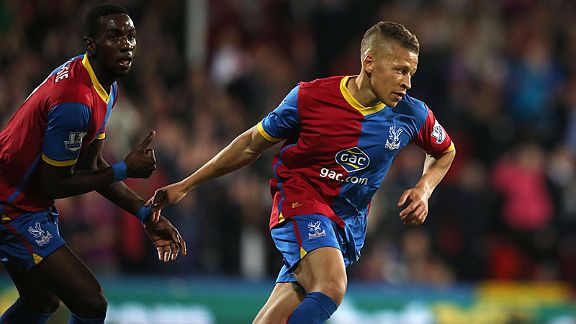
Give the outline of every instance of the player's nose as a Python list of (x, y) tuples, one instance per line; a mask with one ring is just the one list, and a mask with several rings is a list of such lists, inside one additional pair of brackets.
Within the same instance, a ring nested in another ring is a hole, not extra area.
[(121, 50), (130, 51), (134, 50), (136, 43), (135, 39), (129, 39), (129, 37), (125, 36), (127, 37), (122, 37), (122, 38), (119, 43), (119, 47)]
[(411, 76), (410, 74), (406, 74), (408, 75), (404, 76), (402, 84), (403, 88), (405, 88), (407, 90), (411, 89)]

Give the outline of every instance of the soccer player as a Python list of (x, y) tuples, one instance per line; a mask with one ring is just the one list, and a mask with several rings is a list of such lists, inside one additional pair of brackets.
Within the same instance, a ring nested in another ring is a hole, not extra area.
[(117, 98), (118, 90), (116, 80), (129, 72), (136, 47), (136, 32), (132, 21), (125, 9), (117, 5), (105, 4), (92, 8), (86, 16), (84, 42), (86, 53), (69, 60), (52, 72), (32, 93), (14, 114), (0, 133), (0, 258), (19, 292), (19, 298), (0, 318), (0, 323), (45, 323), (62, 301), (72, 312), (70, 323), (104, 323), (107, 305), (101, 286), (88, 268), (67, 246), (58, 231), (58, 212), (54, 206), (54, 199), (72, 196), (96, 190), (108, 199), (136, 216), (144, 225), (146, 232), (157, 248), (160, 259), (165, 262), (175, 259), (180, 251), (185, 255), (185, 244), (175, 227), (158, 213), (153, 213), (150, 207), (144, 206), (145, 201), (121, 182), (126, 178), (148, 178), (157, 167), (153, 150), (148, 148), (155, 135), (154, 131), (128, 154), (124, 160), (111, 166), (102, 158), (106, 124)]
[(276, 246), (283, 256), (284, 264), (270, 297), (256, 317), (256, 323), (322, 323), (334, 313), (344, 297), (347, 285), (346, 267), (358, 260), (365, 238), (368, 212), (371, 199), (383, 180), (394, 158), (403, 147), (413, 142), (427, 153), (421, 178), (415, 186), (403, 192), (398, 201), (399, 217), (407, 225), (421, 225), (428, 215), (428, 200), (433, 191), (447, 172), (456, 153), (450, 137), (438, 122), (430, 109), (421, 101), (407, 94), (418, 65), (419, 44), (417, 38), (402, 25), (391, 22), (379, 22), (366, 31), (361, 42), (361, 70), (357, 76), (337, 76), (301, 83), (291, 90), (279, 106), (256, 125), (239, 136), (208, 162), (186, 179), (157, 190), (152, 202), (155, 209), (178, 202), (194, 187), (244, 166), (258, 158), (263, 151), (280, 141), (285, 142), (273, 161), (273, 175), (270, 181), (273, 203), (270, 221), (271, 234)]

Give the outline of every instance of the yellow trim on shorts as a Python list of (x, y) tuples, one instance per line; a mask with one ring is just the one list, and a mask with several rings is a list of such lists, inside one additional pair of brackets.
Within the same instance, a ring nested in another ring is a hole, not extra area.
[(104, 132), (105, 133), (101, 133), (96, 136), (96, 139), (100, 140), (105, 138), (106, 137), (106, 133)]
[(34, 253), (32, 253), (34, 261), (34, 262), (36, 265), (40, 263), (43, 259), (42, 257)]
[(303, 247), (300, 247), (300, 256), (301, 260), (303, 258), (307, 255), (307, 251), (304, 250)]

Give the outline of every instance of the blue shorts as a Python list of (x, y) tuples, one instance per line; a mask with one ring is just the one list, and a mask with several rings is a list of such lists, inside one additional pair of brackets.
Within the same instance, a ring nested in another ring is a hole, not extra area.
[(0, 261), (14, 266), (23, 271), (29, 270), (40, 262), (49, 255), (65, 244), (59, 233), (58, 224), (58, 210), (54, 207), (42, 211), (31, 213), (26, 213), (21, 215), (12, 221), (0, 223)]
[(297, 280), (293, 272), (302, 258), (308, 253), (316, 249), (323, 247), (333, 247), (339, 249), (343, 256), (345, 267), (359, 260), (361, 246), (356, 246), (354, 236), (347, 225), (344, 230), (326, 216), (318, 214), (307, 214), (293, 217), (278, 225), (271, 230), (271, 234), (274, 242), (278, 250), (282, 253), (284, 264), (277, 278), (276, 282), (296, 282)]

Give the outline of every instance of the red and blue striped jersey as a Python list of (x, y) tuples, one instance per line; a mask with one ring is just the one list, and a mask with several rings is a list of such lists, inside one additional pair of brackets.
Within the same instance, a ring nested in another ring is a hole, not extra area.
[(29, 96), (15, 112), (0, 133), (0, 214), (4, 220), (13, 219), (23, 212), (34, 212), (53, 206), (53, 200), (47, 198), (37, 192), (36, 178), (34, 172), (41, 159), (47, 163), (56, 166), (70, 166), (75, 165), (82, 151), (97, 138), (101, 139), (105, 137), (105, 126), (117, 97), (117, 86), (116, 81), (108, 92), (104, 90), (93, 70), (86, 55), (79, 55), (69, 60), (53, 71)]
[(370, 201), (386, 175), (394, 158), (402, 148), (412, 142), (418, 145), (428, 154), (436, 156), (454, 149), (451, 138), (435, 118), (434, 113), (421, 101), (406, 95), (394, 109), (381, 104), (365, 108), (351, 96), (346, 86), (350, 77), (339, 76), (315, 80), (311, 82), (302, 82), (291, 91), (276, 109), (267, 115), (257, 126), (261, 135), (271, 141), (287, 140), (273, 160), (273, 176), (270, 181), (273, 205), (270, 221), (270, 229), (292, 216), (306, 214), (324, 214), (343, 228), (347, 219), (360, 216), (367, 216)]

